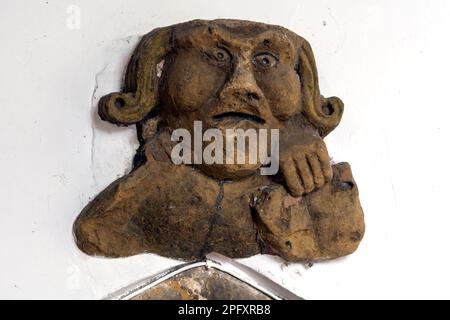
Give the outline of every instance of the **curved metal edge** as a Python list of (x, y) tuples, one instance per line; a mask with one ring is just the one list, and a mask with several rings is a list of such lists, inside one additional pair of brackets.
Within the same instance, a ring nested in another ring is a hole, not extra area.
[(303, 299), (280, 285), (267, 277), (259, 273), (253, 269), (240, 263), (239, 263), (232, 259), (214, 252), (206, 256), (207, 260), (206, 261), (207, 266), (214, 268), (229, 274), (234, 277), (244, 282), (267, 295), (276, 300), (303, 300)]
[(270, 279), (251, 268), (239, 263), (232, 259), (214, 252), (207, 255), (205, 260), (191, 263), (182, 264), (168, 269), (156, 275), (145, 278), (119, 290), (105, 297), (104, 300), (128, 300), (133, 298), (164, 281), (188, 270), (203, 266), (209, 268), (213, 268), (228, 274), (247, 284), (265, 294), (275, 300), (301, 300), (303, 299)]
[(198, 261), (198, 262), (182, 264), (168, 269), (156, 275), (151, 276), (138, 281), (111, 294), (110, 294), (102, 300), (128, 300), (157, 285), (164, 281), (173, 277), (185, 271), (202, 266), (206, 266), (206, 261)]

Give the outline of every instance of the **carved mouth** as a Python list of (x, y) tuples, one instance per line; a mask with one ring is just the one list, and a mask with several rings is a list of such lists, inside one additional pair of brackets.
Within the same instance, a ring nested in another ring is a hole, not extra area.
[(265, 120), (258, 116), (250, 114), (238, 112), (227, 112), (213, 116), (213, 119), (217, 121), (226, 120), (224, 119), (229, 119), (237, 121), (246, 120), (254, 122), (260, 124), (264, 124)]

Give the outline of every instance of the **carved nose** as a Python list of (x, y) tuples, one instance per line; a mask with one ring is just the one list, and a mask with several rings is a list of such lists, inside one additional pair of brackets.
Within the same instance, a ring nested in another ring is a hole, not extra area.
[(220, 94), (220, 98), (224, 101), (229, 99), (234, 100), (236, 99), (249, 105), (256, 107), (260, 105), (263, 95), (252, 73), (244, 69), (238, 68), (240, 69), (236, 69), (233, 75), (226, 84), (223, 88)]
[(258, 92), (259, 90), (250, 87), (242, 86), (234, 89), (232, 93), (233, 98), (237, 99), (244, 103), (254, 107), (259, 107), (261, 98), (261, 94)]
[(255, 92), (249, 91), (251, 92), (247, 92), (247, 99), (251, 101), (256, 100), (254, 101), (258, 101), (260, 98), (259, 94)]

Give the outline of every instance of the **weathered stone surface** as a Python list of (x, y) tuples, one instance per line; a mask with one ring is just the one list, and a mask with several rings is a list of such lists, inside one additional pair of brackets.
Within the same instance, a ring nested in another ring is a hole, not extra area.
[[(103, 119), (119, 125), (136, 125), (140, 144), (132, 172), (111, 184), (84, 209), (73, 226), (78, 247), (88, 254), (118, 257), (147, 252), (183, 259), (194, 259), (214, 250), (236, 259), (262, 253), (276, 254), (290, 261), (331, 259), (353, 253), (364, 235), (364, 220), (357, 189), (348, 163), (331, 164), (323, 138), (339, 124), (343, 111), (343, 104), (337, 97), (325, 98), (320, 95), (316, 66), (311, 48), (306, 40), (282, 27), (237, 20), (201, 21), (197, 20), (155, 30), (144, 36), (132, 56), (126, 74), (124, 92), (112, 93), (102, 98), (99, 104), (99, 114)], [(280, 129), (280, 172), (274, 176), (259, 175), (261, 163), (240, 165), (222, 164), (176, 165), (171, 162), (170, 153), (175, 143), (171, 141), (171, 133), (178, 128), (184, 128), (194, 135), (193, 121), (202, 121), (203, 129), (216, 128), (223, 132), (230, 128)]]
[(213, 269), (208, 269), (204, 267), (198, 267), (177, 275), (170, 279), (166, 280), (155, 286), (132, 298), (132, 300), (270, 300), (271, 298), (258, 290), (226, 273)]

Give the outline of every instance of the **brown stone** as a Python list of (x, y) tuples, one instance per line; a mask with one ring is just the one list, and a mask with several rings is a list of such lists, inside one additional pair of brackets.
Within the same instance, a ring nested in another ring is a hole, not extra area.
[[(364, 220), (356, 185), (348, 163), (331, 164), (323, 138), (339, 124), (343, 111), (343, 103), (337, 97), (325, 98), (319, 92), (317, 71), (311, 48), (305, 39), (282, 27), (246, 21), (231, 20), (195, 21), (153, 30), (142, 38), (128, 65), (123, 91), (105, 96), (99, 101), (99, 113), (102, 119), (121, 125), (136, 125), (140, 146), (131, 172), (111, 184), (86, 207), (74, 223), (74, 231), (79, 248), (88, 254), (118, 257), (148, 252), (181, 259), (195, 259), (215, 250), (235, 259), (260, 253), (276, 254), (290, 261), (330, 259), (350, 254), (355, 251), (364, 234)], [(184, 128), (194, 136), (193, 121), (201, 121), (204, 129), (217, 128), (223, 133), (230, 128), (280, 129), (280, 172), (272, 177), (258, 174), (262, 163), (175, 165), (169, 156), (175, 143), (170, 140), (174, 129)]]

